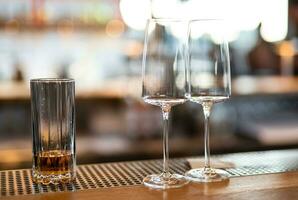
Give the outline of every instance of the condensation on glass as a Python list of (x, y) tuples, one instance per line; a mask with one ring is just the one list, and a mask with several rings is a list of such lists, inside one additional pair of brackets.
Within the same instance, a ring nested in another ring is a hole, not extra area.
[(75, 83), (73, 79), (33, 79), (30, 81), (31, 95), (31, 109), (32, 123), (33, 145), (33, 179), (36, 183), (49, 184), (51, 183), (56, 184), (63, 182), (72, 182), (75, 178), (75, 168), (76, 164), (75, 153)]

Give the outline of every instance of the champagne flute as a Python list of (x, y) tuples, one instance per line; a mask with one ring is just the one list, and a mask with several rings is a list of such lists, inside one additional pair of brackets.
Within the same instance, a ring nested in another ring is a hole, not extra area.
[(143, 181), (144, 185), (153, 188), (163, 189), (180, 187), (189, 182), (182, 175), (170, 173), (169, 162), (168, 136), (169, 128), (169, 119), (172, 106), (182, 104), (187, 101), (186, 94), (187, 87), (186, 76), (186, 50), (188, 23), (184, 21), (172, 19), (149, 19), (147, 23), (142, 66), (142, 97), (145, 102), (160, 107), (162, 111), (163, 123), (163, 170), (161, 174), (148, 175)]
[(205, 166), (202, 168), (189, 170), (186, 174), (187, 179), (197, 182), (214, 182), (221, 181), (228, 178), (229, 174), (225, 171), (221, 169), (215, 169), (210, 166), (209, 128), (210, 115), (213, 104), (221, 102), (228, 99), (231, 94), (230, 66), (229, 57), (228, 43), (225, 41), (223, 33), (225, 29), (223, 21), (215, 19), (210, 19), (208, 20), (193, 20), (189, 22), (188, 41), (188, 86), (189, 84), (187, 96), (191, 102), (197, 103), (201, 105), (203, 109), (205, 119), (204, 124), (205, 131), (204, 132)]

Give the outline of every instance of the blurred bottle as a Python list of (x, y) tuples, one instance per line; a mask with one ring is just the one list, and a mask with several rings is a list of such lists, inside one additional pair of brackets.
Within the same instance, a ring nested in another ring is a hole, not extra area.
[(275, 48), (274, 44), (271, 44), (267, 42), (261, 37), (260, 32), (260, 26), (258, 29), (259, 36), (258, 34), (258, 41), (255, 47), (251, 49), (247, 56), (248, 62), (250, 66), (251, 70), (252, 75), (274, 75), (279, 74), (278, 57), (276, 53), (275, 52)]
[(16, 61), (14, 65), (15, 70), (13, 75), (12, 80), (15, 82), (23, 82), (24, 80), (24, 78), (23, 73), (21, 69), (22, 67), (19, 61)]
[(68, 61), (65, 61), (61, 63), (59, 67), (58, 73), (57, 73), (59, 78), (68, 78), (70, 77), (69, 72), (69, 67), (70, 65)]

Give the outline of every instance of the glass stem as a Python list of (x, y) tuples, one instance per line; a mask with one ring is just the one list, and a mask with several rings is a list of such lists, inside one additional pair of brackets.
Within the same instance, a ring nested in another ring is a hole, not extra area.
[(167, 178), (170, 176), (169, 169), (169, 152), (168, 141), (169, 123), (169, 117), (171, 109), (171, 106), (167, 105), (163, 105), (162, 107), (163, 121), (163, 174), (162, 172), (163, 177)]
[(210, 168), (210, 152), (209, 135), (209, 130), (210, 114), (213, 103), (211, 102), (207, 102), (202, 104), (203, 108), (204, 116), (205, 117), (204, 124), (204, 148), (205, 160), (205, 164), (204, 168), (205, 170), (209, 170)]

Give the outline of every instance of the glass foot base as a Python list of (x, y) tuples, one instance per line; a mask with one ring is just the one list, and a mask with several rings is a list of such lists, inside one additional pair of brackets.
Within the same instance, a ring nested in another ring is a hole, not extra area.
[(45, 185), (52, 184), (56, 184), (54, 185), (61, 183), (70, 183), (74, 181), (75, 179), (75, 173), (71, 172), (69, 172), (61, 174), (44, 174), (37, 171), (33, 170), (32, 174), (34, 183), (42, 184)]
[(215, 169), (211, 168), (207, 169), (203, 168), (199, 168), (197, 169), (193, 169), (187, 172), (186, 173), (185, 175), (187, 179), (192, 181), (195, 182), (216, 182), (223, 181), (229, 179), (229, 175), (226, 171), (219, 169)]
[(184, 176), (177, 174), (172, 174), (167, 177), (166, 177), (162, 174), (152, 174), (154, 175), (149, 175), (144, 178), (143, 181), (144, 185), (151, 188), (158, 189), (165, 189), (174, 188), (178, 188), (183, 186), (189, 182)]

